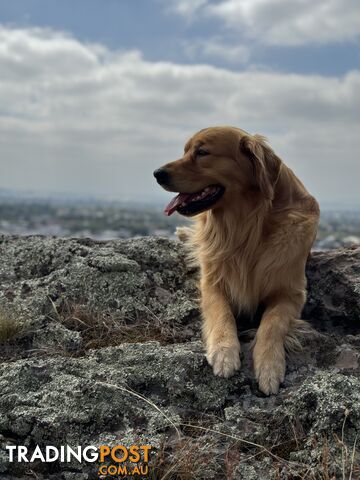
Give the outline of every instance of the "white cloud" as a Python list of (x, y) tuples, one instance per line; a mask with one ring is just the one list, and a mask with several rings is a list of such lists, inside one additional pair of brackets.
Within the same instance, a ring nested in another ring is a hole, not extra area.
[(222, 0), (216, 3), (205, 0), (192, 9), (187, 11), (182, 5), (184, 0), (173, 0), (173, 9), (179, 13), (189, 15), (209, 15), (221, 19), (228, 27), (260, 43), (285, 46), (295, 46), (309, 44), (320, 44), (337, 43), (347, 41), (358, 41), (360, 37), (360, 2), (356, 0), (315, 0)]
[(182, 15), (186, 17), (191, 17), (200, 9), (208, 3), (208, 0), (162, 0), (166, 6), (166, 8)]
[(152, 170), (163, 163), (178, 157), (187, 138), (198, 129), (211, 125), (232, 124), (253, 132), (267, 134), (276, 150), (295, 170), (315, 194), (328, 199), (359, 198), (358, 188), (359, 168), (357, 153), (360, 149), (359, 126), (360, 90), (360, 71), (353, 71), (342, 78), (252, 71), (235, 72), (206, 65), (179, 65), (172, 63), (146, 61), (139, 52), (113, 52), (102, 46), (85, 44), (64, 34), (41, 30), (13, 30), (3, 28), (0, 32), (0, 149), (1, 186), (64, 191), (91, 191), (143, 198), (161, 193), (152, 178)]
[(211, 37), (213, 38), (193, 40), (185, 43), (185, 53), (191, 58), (219, 59), (232, 64), (239, 64), (246, 63), (249, 59), (250, 54), (248, 46), (242, 45), (238, 45), (224, 42), (220, 37)]

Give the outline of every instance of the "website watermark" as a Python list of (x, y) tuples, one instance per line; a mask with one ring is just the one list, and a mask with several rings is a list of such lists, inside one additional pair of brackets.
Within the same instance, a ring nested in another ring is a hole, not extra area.
[(149, 466), (150, 454), (153, 447), (150, 445), (132, 445), (128, 446), (122, 445), (109, 446), (109, 445), (94, 446), (94, 445), (72, 447), (68, 445), (63, 445), (59, 447), (50, 445), (42, 447), (38, 445), (33, 449), (29, 449), (25, 446), (12, 445), (6, 447), (9, 462), (30, 463), (38, 462), (47, 463), (52, 463), (56, 462), (65, 463), (70, 463), (76, 461), (80, 463), (97, 463), (97, 471), (100, 479), (109, 476), (146, 476), (149, 472)]

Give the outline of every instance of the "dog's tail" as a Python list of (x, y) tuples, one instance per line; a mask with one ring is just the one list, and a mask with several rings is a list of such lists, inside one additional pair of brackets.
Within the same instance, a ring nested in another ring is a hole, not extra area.
[(184, 243), (186, 243), (190, 242), (193, 236), (194, 232), (194, 231), (191, 227), (181, 226), (183, 227), (178, 227), (176, 228), (175, 233), (180, 241)]
[(323, 335), (312, 327), (309, 323), (304, 320), (298, 319), (293, 319), (289, 330), (286, 336), (285, 341), (285, 349), (288, 354), (300, 352), (304, 347), (307, 343), (313, 339), (318, 339), (323, 337)]

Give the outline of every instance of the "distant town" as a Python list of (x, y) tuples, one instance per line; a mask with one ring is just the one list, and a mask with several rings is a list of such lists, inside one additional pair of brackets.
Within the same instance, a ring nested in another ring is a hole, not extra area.
[[(30, 235), (35, 234), (49, 235), (65, 237), (89, 237), (101, 240), (153, 235), (174, 238), (175, 226), (187, 224), (187, 220), (179, 215), (168, 217), (164, 215), (161, 207), (154, 204), (144, 205), (126, 202), (79, 198), (70, 198), (64, 199), (60, 197), (38, 198), (30, 196), (21, 196), (0, 192), (0, 233), (5, 234)], [(360, 209), (344, 209), (328, 208), (322, 210), (318, 235), (314, 248), (324, 250), (353, 245), (360, 245)]]

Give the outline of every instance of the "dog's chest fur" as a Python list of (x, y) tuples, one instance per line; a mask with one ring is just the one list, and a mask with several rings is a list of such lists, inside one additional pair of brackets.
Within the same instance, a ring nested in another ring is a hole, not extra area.
[(216, 265), (217, 275), (219, 279), (219, 284), (226, 295), (232, 307), (234, 314), (238, 314), (244, 312), (251, 314), (255, 312), (259, 304), (267, 294), (269, 285), (272, 283), (273, 270), (266, 271), (262, 266), (262, 259), (263, 255), (259, 252), (258, 257), (255, 251), (254, 256), (248, 257), (239, 251)]
[(243, 312), (254, 313), (260, 303), (266, 299), (275, 289), (290, 288), (296, 290), (305, 288), (305, 276), (301, 272), (305, 265), (297, 264), (300, 269), (299, 274), (295, 275), (293, 264), (293, 251), (297, 251), (298, 247), (310, 250), (311, 244), (308, 239), (313, 228), (313, 222), (304, 222), (302, 216), (289, 215), (286, 220), (264, 237), (263, 227), (255, 221), (248, 225), (248, 229), (238, 230), (234, 227), (230, 235), (224, 228), (220, 229), (214, 226), (212, 230), (204, 228), (204, 224), (200, 225), (201, 229), (195, 234), (196, 255), (200, 263), (202, 277), (206, 277), (207, 282), (218, 286), (222, 289), (229, 301), (235, 314)]
[(237, 314), (243, 311), (252, 313), (256, 309), (260, 299), (260, 293), (256, 287), (255, 278), (255, 273), (241, 257), (235, 257), (222, 264), (220, 273), (222, 287), (231, 304), (233, 311)]

